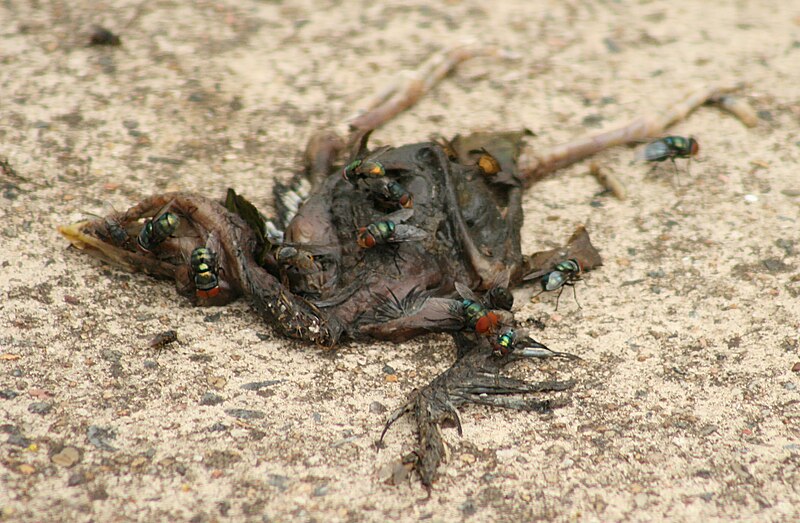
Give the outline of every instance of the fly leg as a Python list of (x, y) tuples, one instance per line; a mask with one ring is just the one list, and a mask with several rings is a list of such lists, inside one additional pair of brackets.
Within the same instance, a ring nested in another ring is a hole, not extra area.
[(563, 284), (559, 290), (556, 300), (556, 305), (555, 310), (558, 311), (559, 300), (566, 286), (572, 287), (574, 299), (579, 309), (583, 309), (579, 302), (577, 298), (577, 293), (575, 287), (575, 283), (568, 281)]
[(579, 302), (577, 298), (577, 294), (575, 286), (575, 282), (568, 282), (568, 286), (572, 287), (574, 299), (580, 310), (582, 307)]
[(673, 166), (673, 184), (676, 189), (680, 186), (680, 181), (679, 174), (676, 162), (674, 157), (670, 159)]
[(558, 307), (561, 294), (562, 295), (564, 288), (564, 286), (567, 284), (563, 285), (560, 288), (556, 298), (556, 304), (555, 311), (559, 310), (558, 309)]

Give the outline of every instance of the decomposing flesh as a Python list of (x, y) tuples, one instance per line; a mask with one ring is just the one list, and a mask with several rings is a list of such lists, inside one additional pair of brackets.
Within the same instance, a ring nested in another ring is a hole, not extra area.
[[(123, 268), (173, 280), (199, 305), (222, 305), (244, 295), (276, 333), (330, 348), (343, 339), (402, 341), (433, 332), (451, 332), (458, 348), (456, 363), (427, 386), (413, 392), (408, 403), (394, 414), (385, 428), (406, 412), (414, 415), (418, 431), (417, 467), (423, 484), (430, 487), (445, 453), (439, 426), (448, 419), (458, 422), (457, 408), (470, 402), (529, 411), (547, 411), (564, 400), (530, 400), (524, 394), (566, 390), (572, 381), (529, 383), (499, 375), (503, 367), (520, 359), (571, 356), (550, 350), (517, 328), (508, 288), (518, 287), (529, 274), (544, 274), (568, 260), (587, 272), (601, 264), (601, 258), (581, 226), (563, 247), (527, 256), (521, 252), (522, 198), (523, 190), (548, 173), (610, 146), (651, 137), (721, 91), (713, 89), (692, 96), (656, 117), (640, 119), (627, 126), (573, 142), (536, 156), (522, 151), (526, 132), (479, 133), (450, 140), (368, 149), (369, 132), (412, 103), (434, 82), (402, 87), (371, 104), (368, 111), (351, 122), (352, 132), (347, 141), (330, 132), (315, 134), (306, 150), (306, 169), (290, 184), (276, 189), (279, 231), (240, 195), (230, 191), (226, 202), (190, 193), (157, 194), (123, 212), (59, 228), (72, 244)], [(429, 67), (434, 80), (469, 55), (455, 53)], [(311, 188), (307, 195), (297, 196), (293, 187)], [(476, 295), (467, 299), (457, 285)], [(380, 237), (369, 242), (366, 234)]]

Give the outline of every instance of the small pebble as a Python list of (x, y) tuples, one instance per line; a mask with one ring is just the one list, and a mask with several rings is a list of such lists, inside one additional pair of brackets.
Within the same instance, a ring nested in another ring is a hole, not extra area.
[(477, 508), (472, 500), (468, 500), (461, 504), (460, 509), (465, 516), (468, 517), (473, 515), (477, 512)]
[(53, 404), (50, 402), (33, 402), (28, 405), (28, 411), (35, 414), (43, 414), (41, 415), (48, 414), (52, 410)]
[(52, 397), (54, 394), (51, 392), (44, 389), (38, 388), (30, 388), (27, 393), (33, 397), (42, 400)]
[(382, 371), (386, 374), (391, 375), (396, 374), (396, 372), (394, 368), (387, 364), (383, 367)]
[(384, 405), (377, 401), (374, 401), (370, 403), (369, 408), (369, 412), (375, 414), (381, 414), (385, 413), (388, 409)]
[(244, 384), (240, 387), (245, 390), (259, 390), (263, 388), (272, 386), (280, 383), (284, 380), (266, 380), (268, 381), (253, 382)]
[(287, 484), (290, 479), (286, 476), (275, 474), (267, 474), (266, 480), (268, 484), (277, 488), (282, 491), (287, 490)]
[(199, 404), (205, 406), (212, 406), (217, 405), (223, 402), (224, 400), (220, 395), (210, 392), (206, 392), (201, 398)]
[(747, 194), (744, 196), (744, 200), (749, 203), (754, 203), (758, 201), (759, 199), (757, 195), (753, 194)]
[(266, 415), (264, 412), (256, 410), (240, 409), (226, 409), (224, 412), (230, 416), (235, 417), (241, 419), (262, 419), (266, 417)]
[(70, 475), (66, 484), (70, 487), (81, 485), (87, 482), (86, 474), (82, 471), (78, 471)]
[(209, 432), (222, 432), (226, 431), (228, 427), (222, 423), (219, 422), (215, 423), (210, 427), (208, 428)]
[[(182, 159), (165, 157), (153, 156), (148, 156), (148, 161), (152, 163), (161, 163), (169, 165), (181, 165), (185, 162)], [(220, 312), (216, 314), (221, 314)]]
[(207, 315), (204, 319), (205, 322), (211, 322), (209, 323), (217, 322), (219, 321), (222, 315), (222, 313), (220, 312), (219, 312)]
[(189, 101), (195, 102), (197, 103), (202, 102), (206, 100), (206, 94), (201, 91), (199, 91), (192, 93), (189, 97)]
[(591, 127), (600, 127), (604, 119), (602, 115), (597, 114), (587, 115), (587, 116), (583, 118), (582, 123), (584, 126)]
[(108, 499), (109, 495), (106, 490), (103, 486), (99, 486), (95, 489), (90, 491), (88, 495), (91, 501), (103, 501)]
[(0, 390), (0, 399), (4, 399), (8, 400), (13, 399), (18, 396), (17, 392), (11, 389), (2, 389), (4, 390)]
[(78, 449), (74, 447), (68, 446), (62, 449), (59, 453), (55, 454), (50, 458), (52, 462), (60, 466), (67, 468), (74, 466), (80, 459), (80, 453)]
[(791, 370), (793, 372), (800, 372), (800, 362), (797, 362), (792, 365)]
[(617, 42), (609, 37), (605, 37), (603, 41), (608, 51), (613, 54), (617, 54), (621, 52), (621, 48)]
[(152, 360), (146, 360), (143, 362), (143, 366), (147, 369), (151, 369), (150, 370), (158, 368), (158, 364), (156, 361)]
[(769, 122), (773, 121), (773, 117), (771, 112), (767, 110), (761, 110), (757, 112), (758, 117), (763, 120)]
[(771, 258), (769, 259), (762, 260), (762, 263), (766, 269), (770, 272), (789, 272), (795, 268), (787, 264), (781, 260), (776, 258)]
[(111, 452), (118, 450), (109, 444), (107, 440), (112, 440), (116, 438), (116, 433), (111, 429), (103, 428), (96, 425), (90, 425), (87, 430), (87, 437), (90, 443), (100, 450), (113, 451)]
[(709, 425), (700, 430), (701, 435), (705, 436), (709, 436), (710, 435), (718, 430), (718, 427), (715, 425)]
[(11, 445), (18, 446), (24, 448), (26, 448), (30, 446), (32, 442), (29, 438), (25, 437), (18, 433), (11, 433), (8, 437), (6, 442)]
[(208, 376), (206, 380), (209, 386), (217, 390), (221, 390), (224, 389), (227, 383), (227, 379), (221, 376)]

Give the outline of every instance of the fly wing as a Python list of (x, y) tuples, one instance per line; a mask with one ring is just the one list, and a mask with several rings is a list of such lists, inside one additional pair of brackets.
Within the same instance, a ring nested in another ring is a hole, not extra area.
[(483, 304), (490, 309), (510, 311), (514, 303), (514, 298), (508, 287), (510, 279), (510, 269), (507, 269), (495, 275), (490, 284), (490, 286), (483, 298)]
[(428, 234), (425, 230), (411, 225), (400, 224), (396, 226), (393, 236), (387, 240), (392, 243), (414, 241), (420, 241), (427, 238)]
[(206, 240), (205, 246), (209, 249), (216, 254), (220, 253), (222, 251), (221, 246), (219, 235), (217, 231), (213, 231), (209, 233), (209, 234)]
[(494, 277), (490, 285), (490, 288), (501, 287), (508, 287), (510, 280), (510, 276), (511, 272), (510, 269), (505, 269), (507, 270), (501, 272)]
[(334, 244), (321, 244), (307, 243), (283, 242), (281, 245), (285, 247), (293, 247), (299, 250), (304, 251), (316, 256), (325, 256), (323, 255), (335, 256), (338, 251), (338, 245)]
[(552, 272), (551, 268), (547, 269), (545, 269), (533, 272), (523, 277), (523, 280), (528, 281), (534, 280), (540, 278), (550, 272)]
[(465, 325), (465, 320), (462, 303), (458, 300), (440, 298), (435, 303), (436, 316), (437, 327), (446, 330), (462, 330)]
[(658, 140), (648, 144), (645, 148), (640, 150), (636, 155), (636, 159), (642, 161), (659, 161), (667, 159), (670, 155), (670, 149), (666, 142), (662, 140)]
[(412, 217), (414, 213), (414, 208), (404, 208), (384, 216), (380, 221), (393, 221), (396, 225), (406, 221)]
[(393, 149), (393, 146), (385, 145), (373, 150), (369, 152), (369, 154), (365, 156), (364, 160), (371, 160), (373, 161), (377, 159), (385, 153)]
[(546, 280), (545, 285), (545, 291), (553, 291), (558, 289), (562, 287), (568, 280), (568, 276), (564, 272), (560, 271), (552, 271), (549, 276)]
[(516, 331), (517, 336), (515, 342), (515, 348), (533, 348), (549, 350), (546, 346), (536, 340), (530, 335), (530, 331), (526, 329), (521, 329)]
[(175, 202), (174, 200), (170, 200), (156, 212), (152, 215), (152, 219), (155, 220), (162, 215), (169, 211), (172, 207)]
[(479, 298), (475, 295), (471, 289), (465, 285), (459, 282), (455, 282), (455, 288), (458, 293), (462, 298), (476, 302), (480, 302)]

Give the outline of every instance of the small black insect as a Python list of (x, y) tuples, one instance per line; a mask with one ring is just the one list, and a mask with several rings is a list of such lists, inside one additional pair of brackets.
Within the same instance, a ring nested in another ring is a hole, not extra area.
[(220, 291), (218, 272), (217, 257), (215, 252), (209, 248), (205, 247), (196, 247), (191, 254), (190, 264), (196, 291), (196, 297), (203, 299), (207, 299), (212, 298), (218, 295)]
[(538, 294), (559, 290), (556, 303), (556, 311), (560, 297), (564, 287), (568, 286), (572, 287), (575, 300), (579, 308), (582, 308), (577, 299), (574, 283), (581, 280), (582, 268), (577, 259), (569, 259), (556, 264), (553, 268), (532, 273), (524, 277), (524, 280), (533, 280), (539, 277), (542, 289)]
[(451, 313), (455, 318), (459, 319), (468, 330), (473, 331), (479, 334), (490, 334), (496, 331), (500, 322), (499, 316), (489, 308), (486, 303), (475, 295), (470, 288), (459, 282), (455, 282), (455, 286), (456, 290), (461, 297), (461, 300), (451, 308)]
[(541, 358), (558, 357), (568, 359), (580, 359), (579, 357), (568, 353), (555, 351), (550, 349), (530, 336), (529, 331), (525, 329), (520, 329), (506, 328), (492, 342), (492, 347), (495, 355), (502, 357), (514, 352), (519, 356), (529, 358)]
[(119, 36), (108, 29), (100, 26), (94, 26), (90, 35), (90, 39), (89, 46), (121, 46), (121, 40)]
[(160, 333), (155, 336), (150, 340), (148, 345), (152, 349), (161, 349), (168, 345), (177, 341), (178, 339), (177, 335), (177, 331), (173, 330), (168, 330)]
[(357, 232), (357, 242), (359, 246), (365, 249), (369, 249), (379, 245), (411, 241), (419, 241), (427, 238), (427, 233), (423, 230), (415, 226), (402, 224), (413, 215), (413, 209), (407, 209), (405, 208), (385, 216), (381, 220), (371, 223), (364, 227), (360, 227)]
[(343, 178), (355, 186), (359, 179), (373, 177), (371, 178), (383, 177), (387, 174), (384, 167), (380, 162), (371, 160), (355, 160), (344, 167), (342, 172)]
[(650, 162), (662, 162), (669, 159), (673, 164), (677, 174), (677, 167), (675, 164), (675, 158), (685, 158), (691, 160), (691, 157), (696, 156), (699, 151), (699, 144), (693, 137), (687, 138), (679, 136), (668, 136), (649, 143), (637, 157), (638, 159)]
[(389, 181), (383, 188), (383, 193), (382, 195), (387, 202), (393, 203), (407, 209), (413, 208), (413, 195), (406, 190), (405, 188), (395, 181)]
[(170, 212), (166, 212), (153, 219), (147, 221), (141, 230), (137, 238), (137, 242), (140, 248), (147, 252), (149, 252), (160, 244), (175, 232), (179, 226), (180, 220), (176, 214)]
[(518, 330), (511, 328), (507, 328), (500, 333), (492, 342), (492, 347), (496, 356), (505, 356), (517, 349), (539, 350), (539, 352), (545, 351), (549, 353), (553, 352), (544, 345), (530, 337), (526, 330)]

